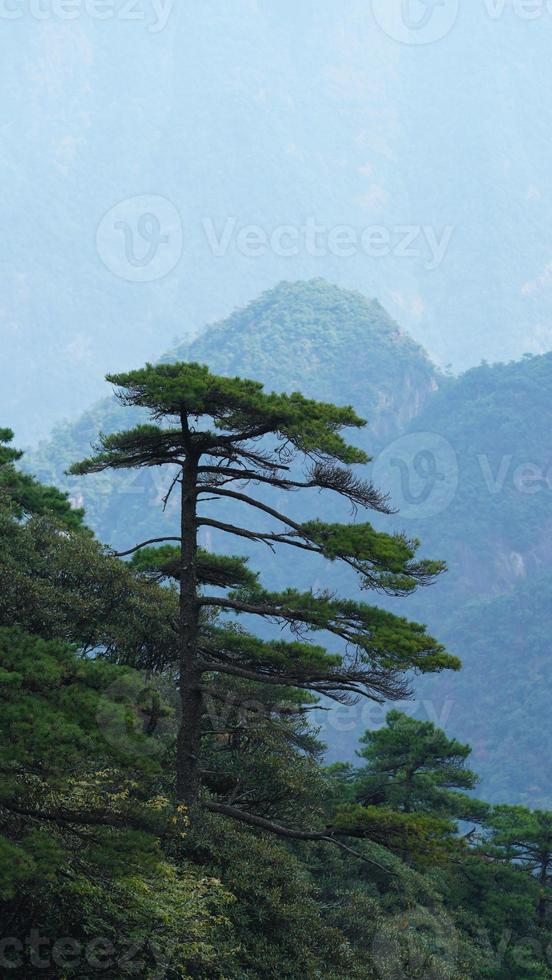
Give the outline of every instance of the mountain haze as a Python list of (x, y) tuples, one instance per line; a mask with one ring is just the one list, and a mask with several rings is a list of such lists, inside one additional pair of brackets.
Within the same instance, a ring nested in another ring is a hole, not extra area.
[[(56, 421), (74, 417), (102, 395), (104, 373), (126, 368), (129, 350), (139, 363), (156, 357), (179, 337), (193, 337), (201, 324), (222, 319), (283, 279), (322, 277), (377, 298), (440, 365), (452, 364), (455, 370), (551, 348), (550, 288), (552, 181), (549, 164), (551, 15), (543, 3), (537, 18), (520, 17), (515, 3), (462, 2), (455, 26), (438, 42), (412, 48), (386, 35), (365, 0), (341, 6), (264, 0), (221, 0), (201, 5), (179, 0), (160, 21), (144, 2), (135, 20), (25, 16), (1, 20), (0, 79), (7, 97), (0, 119), (0, 168), (5, 234), (0, 245), (5, 285), (0, 310), (4, 357), (0, 370), (0, 414), (26, 444), (36, 445)], [(126, 245), (139, 259), (148, 253), (148, 232), (140, 233), (139, 218), (148, 212), (159, 218), (159, 198), (169, 202), (182, 226), (182, 243), (173, 236), (166, 274), (147, 282), (135, 281), (136, 268), (123, 267)], [(293, 255), (271, 243), (274, 232), (289, 227), (297, 236)], [(366, 229), (382, 233), (384, 244), (373, 255), (358, 243)], [(250, 225), (268, 239), (250, 253), (239, 235)], [(98, 229), (111, 212), (111, 252), (96, 243)], [(309, 219), (323, 230), (313, 243), (303, 229)], [(357, 244), (343, 250), (342, 228), (353, 230)]]

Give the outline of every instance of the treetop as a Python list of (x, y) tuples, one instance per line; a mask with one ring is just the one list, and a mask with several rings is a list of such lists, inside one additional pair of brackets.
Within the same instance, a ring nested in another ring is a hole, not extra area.
[(221, 432), (237, 434), (243, 438), (272, 433), (304, 452), (324, 455), (348, 463), (362, 463), (368, 461), (365, 453), (347, 444), (338, 433), (345, 427), (362, 428), (366, 423), (349, 407), (341, 407), (305, 398), (299, 393), (266, 393), (261, 383), (251, 380), (213, 375), (206, 366), (195, 363), (180, 362), (174, 364), (148, 365), (132, 372), (108, 375), (107, 380), (118, 388), (117, 397), (124, 405), (148, 408), (155, 419), (208, 417), (213, 420), (214, 427)]

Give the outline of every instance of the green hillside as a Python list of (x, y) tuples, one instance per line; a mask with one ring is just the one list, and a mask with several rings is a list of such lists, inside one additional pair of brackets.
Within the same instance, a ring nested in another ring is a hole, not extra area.
[[(311, 625), (318, 636), (354, 623), (364, 655), (351, 660), (308, 642), (264, 644), (260, 636), (237, 630), (224, 613), (200, 617), (198, 637), (202, 654), (216, 659), (198, 663), (205, 682), (199, 698), (196, 788), (192, 806), (183, 799), (177, 775), (186, 722), (187, 618), (178, 616), (190, 585), (181, 560), (166, 565), (167, 549), (142, 549), (138, 562), (127, 563), (105, 552), (63, 495), (20, 472), (10, 430), (0, 430), (0, 656), (2, 667), (0, 838), (0, 913), (12, 936), (4, 941), (3, 974), (26, 980), (44, 968), (46, 976), (85, 980), (95, 976), (211, 980), (385, 980), (439, 978), (443, 980), (549, 980), (552, 813), (510, 805), (494, 807), (473, 795), (479, 786), (469, 746), (432, 724), (394, 710), (361, 735), (356, 763), (327, 766), (310, 710), (320, 683), (331, 684), (340, 706), (349, 713), (346, 682), (363, 681), (364, 697), (421, 660), (430, 671), (458, 665), (420, 626), (345, 597), (333, 601), (289, 588), (284, 601), (260, 588), (253, 570), (205, 551), (191, 556), (204, 583), (250, 604)], [(206, 369), (179, 364), (151, 368), (125, 380), (148, 399), (168, 377), (165, 406), (174, 418), (175, 389), (184, 419), (181, 447), (192, 434), (186, 418), (223, 410), (217, 421), (242, 420), (251, 393), (254, 416), (278, 408), (275, 420), (286, 441), (297, 439), (297, 411), (321, 420), (319, 448), (361, 461), (334, 429), (359, 423), (351, 411), (302, 399), (265, 398), (257, 384), (206, 375)], [(367, 532), (350, 526), (331, 538), (337, 559), (357, 557), (361, 576), (378, 562), (401, 591), (397, 551), (386, 536)], [(200, 435), (203, 445), (228, 453), (228, 425), (223, 436), (216, 425)], [(112, 464), (132, 445), (127, 433), (105, 444)], [(367, 503), (375, 501), (368, 483), (341, 484), (358, 498), (364, 485)], [(403, 547), (404, 572), (424, 576)], [(181, 586), (161, 586), (158, 573), (178, 577)], [(151, 439), (155, 426), (142, 427), (132, 437)], [(79, 465), (86, 470), (105, 464), (102, 457)], [(213, 600), (202, 590), (195, 598), (204, 607)], [(221, 402), (231, 388), (242, 398)], [(396, 701), (402, 685), (387, 690)], [(313, 428), (302, 431), (312, 447)], [(173, 427), (160, 440), (177, 436)]]
[(449, 505), (439, 513), (415, 518), (408, 523), (430, 548), (437, 546), (450, 565), (449, 581), (442, 587), (456, 597), (459, 590), (467, 597), (505, 593), (520, 580), (540, 573), (552, 564), (552, 449), (549, 436), (552, 420), (552, 353), (537, 357), (527, 356), (519, 362), (489, 366), (484, 364), (441, 387), (407, 431), (415, 437), (414, 446), (419, 449), (436, 433), (447, 440), (458, 465), (457, 486)]
[(510, 593), (491, 600), (461, 606), (448, 627), (443, 627), (439, 634), (449, 648), (461, 653), (464, 669), (454, 677), (424, 681), (419, 687), (419, 697), (431, 700), (437, 716), (442, 712), (447, 719), (447, 728), (462, 739), (469, 736), (473, 751), (473, 762), (483, 781), (486, 796), (500, 803), (514, 799), (530, 807), (549, 807), (552, 801), (552, 784), (550, 768), (543, 760), (549, 759), (552, 752), (552, 725), (550, 721), (550, 700), (552, 688), (552, 569), (541, 576), (523, 581)]
[(549, 703), (552, 680), (552, 548), (552, 451), (549, 435), (552, 424), (552, 353), (503, 365), (481, 365), (440, 389), (411, 428), (410, 433), (436, 433), (446, 438), (458, 460), (458, 485), (452, 501), (441, 513), (406, 522), (409, 531), (423, 540), (425, 549), (448, 561), (449, 573), (414, 603), (415, 611), (462, 658), (464, 670), (453, 678), (418, 685), (419, 700), (430, 700), (430, 709), (438, 718), (445, 712), (450, 730), (462, 737), (469, 735), (487, 796), (495, 800), (517, 799), (531, 806), (550, 805), (552, 798), (552, 776), (541, 760), (549, 756), (552, 745)]

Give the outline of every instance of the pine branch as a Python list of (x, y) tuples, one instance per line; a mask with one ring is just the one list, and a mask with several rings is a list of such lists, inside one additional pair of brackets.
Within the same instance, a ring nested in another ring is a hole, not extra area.
[(325, 832), (306, 831), (285, 827), (277, 823), (249, 813), (238, 808), (210, 801), (203, 801), (201, 806), (207, 810), (270, 833), (285, 839), (306, 842), (318, 842), (329, 843), (340, 848), (355, 857), (377, 868), (386, 874), (397, 876), (396, 872), (383, 866), (341, 842), (340, 837), (357, 837), (361, 839), (366, 839), (364, 832), (343, 831), (333, 828)]
[(341, 673), (294, 674), (288, 669), (285, 674), (271, 673), (239, 666), (224, 661), (210, 660), (200, 662), (203, 671), (214, 671), (263, 684), (288, 687), (294, 686), (321, 694), (338, 703), (353, 703), (361, 697), (383, 704), (387, 700), (402, 700), (408, 698), (411, 692), (406, 683), (401, 681), (392, 671), (345, 671)]

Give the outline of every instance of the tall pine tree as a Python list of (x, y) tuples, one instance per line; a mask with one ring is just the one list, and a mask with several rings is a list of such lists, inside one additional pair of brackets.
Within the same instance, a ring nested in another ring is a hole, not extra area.
[[(226, 697), (234, 696), (232, 685), (254, 682), (260, 690), (293, 688), (349, 703), (362, 696), (379, 701), (401, 699), (408, 695), (407, 673), (457, 669), (459, 665), (422, 627), (371, 605), (312, 590), (271, 592), (263, 588), (244, 560), (208, 554), (198, 547), (199, 530), (206, 527), (231, 536), (339, 562), (356, 573), (362, 588), (402, 596), (432, 581), (443, 569), (442, 563), (416, 559), (417, 542), (376, 531), (370, 523), (297, 522), (270, 499), (270, 490), (282, 495), (312, 489), (335, 495), (356, 510), (389, 513), (386, 498), (353, 468), (369, 461), (365, 453), (344, 440), (342, 430), (366, 425), (352, 409), (308, 400), (299, 394), (267, 394), (256, 381), (214, 376), (205, 367), (191, 362), (154, 366), (108, 377), (123, 405), (149, 409), (153, 421), (113, 435), (102, 436), (94, 455), (71, 468), (75, 475), (118, 469), (166, 466), (182, 494), (179, 535), (140, 543), (130, 551), (146, 570), (179, 581), (178, 680), (182, 714), (177, 740), (176, 793), (178, 801), (193, 807), (201, 798), (201, 741), (206, 692), (216, 690), (217, 679), (226, 678)], [(280, 625), (292, 636), (286, 639), (262, 640), (236, 625), (233, 616), (246, 615)], [(266, 823), (244, 809), (203, 798), (204, 806), (260, 826)], [(310, 634), (327, 634), (343, 648), (338, 654), (307, 641)], [(228, 519), (228, 503), (242, 506), (247, 518), (240, 522)]]

